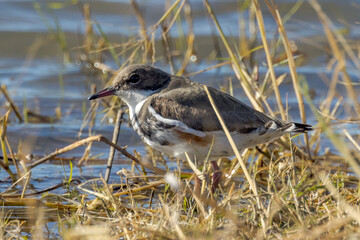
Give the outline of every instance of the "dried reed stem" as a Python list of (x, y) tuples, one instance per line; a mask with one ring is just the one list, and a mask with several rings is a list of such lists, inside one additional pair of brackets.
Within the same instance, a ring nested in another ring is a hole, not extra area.
[[(121, 125), (123, 118), (124, 113), (121, 109), (120, 111), (118, 111), (116, 119), (116, 124), (115, 122), (114, 128), (112, 142), (115, 144), (117, 144), (118, 139), (120, 131)], [(111, 146), (108, 158), (107, 166), (104, 180), (107, 184), (110, 176), (113, 160), (114, 158), (115, 148)]]
[(236, 57), (228, 42), (212, 9), (208, 1), (209, 0), (204, 0), (205, 5), (209, 14), (217, 28), (219, 32), (221, 38), (225, 47), (226, 48), (232, 62), (232, 67), (236, 75), (239, 80), (242, 87), (254, 108), (257, 110), (262, 111), (263, 107), (258, 102), (252, 93), (251, 87), (250, 86), (251, 82), (251, 78), (246, 71), (242, 69), (237, 58)]
[[(266, 0), (266, 3), (272, 14), (278, 26), (278, 30), (282, 39), (282, 40), (285, 50), (287, 56), (288, 62), (289, 67), (295, 93), (298, 103), (299, 110), (301, 119), (303, 123), (306, 123), (306, 116), (303, 97), (302, 97), (298, 80), (298, 76), (297, 74), (295, 62), (292, 53), (289, 41), (279, 12), (277, 8), (273, 9), (271, 5), (269, 4), (268, 0)], [(311, 158), (311, 154), (310, 149), (308, 135), (306, 132), (304, 135), (304, 139), (309, 157)]]
[[(174, 2), (170, 7), (158, 21), (155, 25), (152, 26), (154, 32), (158, 26), (166, 19), (175, 8), (181, 1), (182, 0), (178, 0)], [(150, 31), (149, 35), (151, 33)]]
[(4, 166), (8, 169), (9, 163), (7, 155), (5, 140), (7, 129), (7, 124), (9, 115), (11, 111), (12, 110), (8, 110), (4, 117), (3, 116), (0, 120), (0, 140), (1, 148), (3, 155)]
[(186, 67), (187, 66), (194, 51), (194, 45), (195, 35), (193, 31), (193, 24), (191, 14), (191, 8), (189, 4), (186, 4), (184, 8), (184, 10), (188, 24), (189, 27), (187, 39), (187, 49), (185, 53), (184, 59), (181, 67), (177, 73), (178, 76), (182, 76), (185, 71)]
[(317, 119), (319, 123), (319, 127), (326, 133), (328, 137), (331, 141), (336, 149), (343, 154), (344, 158), (350, 165), (358, 176), (360, 176), (360, 168), (359, 164), (355, 160), (344, 140), (337, 135), (333, 131), (328, 125), (326, 120), (318, 111), (311, 98), (309, 94), (309, 88), (306, 82), (304, 80), (302, 83), (302, 92), (308, 103), (310, 108)]
[(144, 50), (142, 59), (142, 63), (144, 64), (146, 63), (148, 54), (150, 53), (151, 56), (151, 43), (149, 40), (149, 36), (147, 35), (146, 24), (145, 20), (139, 7), (135, 0), (131, 0), (131, 4), (134, 10), (135, 14), (136, 17), (140, 27), (140, 36), (144, 45)]
[[(260, 200), (260, 199), (255, 181), (252, 179), (248, 171), (239, 151), (236, 146), (235, 142), (234, 142), (230, 133), (224, 121), (223, 120), (221, 115), (214, 101), (206, 85), (204, 85), (204, 89), (206, 92), (210, 102), (218, 118), (230, 144), (236, 156), (241, 167), (246, 178), (249, 183), (251, 189), (254, 194), (257, 201), (257, 206), (258, 204), (259, 209), (263, 210), (264, 209)], [(261, 218), (261, 222), (264, 233), (266, 228), (264, 219), (262, 214), (260, 214)]]
[(329, 180), (326, 175), (324, 171), (323, 171), (319, 173), (319, 175), (320, 177), (327, 190), (330, 191), (333, 196), (350, 217), (354, 219), (355, 221), (360, 222), (360, 213), (359, 208), (355, 208), (347, 203), (342, 197), (340, 193), (339, 194), (339, 189), (336, 188)]
[[(335, 38), (334, 33), (331, 31), (330, 26), (332, 26), (331, 22), (324, 13), (321, 8), (321, 7), (316, 0), (311, 0), (309, 3), (314, 9), (318, 15), (319, 19), (323, 26), (326, 35), (330, 46), (335, 57), (339, 64), (339, 66), (343, 74), (344, 75), (342, 75), (346, 84), (345, 85), (349, 95), (353, 102), (355, 111), (359, 114), (360, 114), (360, 105), (358, 100), (357, 95), (352, 85), (352, 81), (349, 76), (346, 69), (346, 60), (344, 57), (344, 55), (337, 44), (337, 42)], [(354, 60), (354, 62), (360, 70), (360, 63), (358, 63), (358, 60)], [(355, 56), (354, 59), (358, 59)]]
[(155, 181), (151, 182), (150, 182), (144, 186), (139, 187), (117, 193), (113, 194), (114, 197), (119, 197), (124, 195), (128, 195), (130, 192), (135, 193), (133, 192), (138, 192), (144, 190), (153, 188), (166, 183), (167, 182), (163, 179)]
[(268, 66), (274, 92), (277, 102), (280, 111), (281, 117), (284, 121), (286, 119), (284, 107), (283, 107), (279, 90), (276, 77), (274, 70), (270, 52), (269, 47), (267, 41), (264, 23), (262, 13), (259, 5), (257, 0), (252, 0), (253, 5), (254, 7), (257, 20), (262, 40)]

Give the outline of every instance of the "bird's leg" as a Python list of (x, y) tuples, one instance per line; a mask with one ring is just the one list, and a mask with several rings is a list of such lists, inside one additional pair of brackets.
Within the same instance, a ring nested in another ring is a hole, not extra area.
[(194, 182), (195, 180), (194, 187), (194, 193), (198, 196), (200, 196), (201, 192), (202, 179), (201, 181), (200, 179), (195, 173), (194, 175), (194, 179), (195, 177)]
[(212, 181), (211, 188), (212, 193), (214, 193), (220, 182), (220, 180), (222, 176), (222, 172), (218, 165), (216, 161), (211, 161), (211, 165), (213, 169)]

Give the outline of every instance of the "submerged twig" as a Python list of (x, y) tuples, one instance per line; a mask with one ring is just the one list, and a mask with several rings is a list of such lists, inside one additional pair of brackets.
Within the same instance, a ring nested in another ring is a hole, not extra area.
[(28, 169), (31, 169), (37, 166), (58, 155), (65, 153), (85, 144), (87, 144), (90, 142), (96, 141), (100, 141), (105, 143), (113, 147), (124, 155), (138, 164), (148, 169), (153, 171), (157, 174), (162, 174), (166, 173), (166, 170), (156, 167), (135, 157), (126, 151), (125, 148), (117, 146), (117, 145), (113, 143), (109, 140), (101, 135), (95, 135), (97, 136), (92, 136), (78, 141), (63, 148), (55, 151), (52, 153), (40, 159), (29, 165), (28, 164)]
[[(63, 182), (58, 184), (57, 184), (48, 188), (44, 189), (40, 191), (35, 192), (26, 194), (24, 192), (21, 194), (8, 194), (10, 195), (4, 194), (5, 193), (0, 194), (1, 198), (21, 198), (33, 196), (39, 195), (45, 193), (59, 188), (68, 184), (70, 183), (68, 182)], [(79, 184), (81, 183), (81, 180), (77, 179), (73, 179), (69, 182)], [(26, 178), (30, 178), (30, 172), (28, 172), (27, 175), (23, 175), (26, 176), (28, 177)]]
[(14, 103), (10, 97), (8, 93), (5, 85), (1, 85), (0, 88), (0, 90), (3, 94), (6, 99), (9, 103), (11, 108), (14, 112), (19, 120), (20, 123), (24, 122), (23, 121), (23, 119), (17, 107)]

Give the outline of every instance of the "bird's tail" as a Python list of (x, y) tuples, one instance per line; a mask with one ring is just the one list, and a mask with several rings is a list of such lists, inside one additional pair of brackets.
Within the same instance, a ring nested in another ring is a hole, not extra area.
[(287, 132), (300, 133), (305, 133), (309, 131), (311, 131), (313, 130), (312, 126), (307, 124), (299, 123), (291, 122), (293, 123), (289, 123), (288, 128), (286, 130)]

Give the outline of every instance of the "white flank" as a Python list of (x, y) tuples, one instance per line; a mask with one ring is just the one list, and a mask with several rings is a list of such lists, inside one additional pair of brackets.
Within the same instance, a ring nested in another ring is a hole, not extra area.
[(287, 129), (286, 128), (286, 132), (290, 132), (294, 131), (296, 127), (294, 122), (292, 125), (292, 126)]
[(189, 127), (182, 122), (178, 120), (163, 118), (160, 114), (156, 113), (154, 109), (150, 106), (148, 108), (149, 111), (157, 120), (166, 124), (174, 126), (176, 129), (182, 132), (187, 133), (200, 137), (205, 137), (206, 135), (205, 133), (201, 131), (195, 130)]
[(269, 128), (269, 129), (276, 130), (277, 129), (277, 125), (274, 120), (273, 122), (272, 120), (272, 123), (270, 127)]

